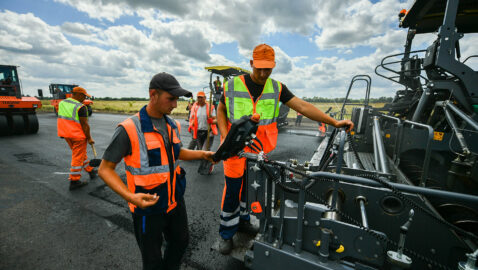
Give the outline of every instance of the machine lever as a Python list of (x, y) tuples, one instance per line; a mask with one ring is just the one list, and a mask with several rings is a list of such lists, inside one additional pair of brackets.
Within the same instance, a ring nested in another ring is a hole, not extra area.
[(404, 254), (403, 253), (404, 246), (407, 233), (411, 225), (412, 219), (414, 214), (414, 210), (412, 208), (409, 213), (409, 217), (405, 224), (400, 227), (400, 237), (397, 251), (393, 251), (389, 250), (387, 253), (387, 261), (392, 265), (392, 269), (406, 269), (410, 268), (412, 263), (412, 259)]

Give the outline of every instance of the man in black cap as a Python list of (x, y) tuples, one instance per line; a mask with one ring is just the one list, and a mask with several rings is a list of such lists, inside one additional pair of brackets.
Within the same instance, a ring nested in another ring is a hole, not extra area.
[[(109, 187), (126, 200), (132, 213), (135, 235), (138, 244), (142, 255), (143, 269), (179, 269), (182, 257), (188, 244), (189, 235), (186, 208), (183, 196), (186, 184), (185, 172), (178, 164), (178, 159), (184, 160), (205, 159), (210, 161), (214, 152), (184, 149), (179, 138), (180, 128), (179, 122), (172, 119), (168, 116), (177, 105), (177, 101), (180, 96), (192, 96), (191, 92), (183, 89), (172, 75), (165, 73), (159, 73), (152, 78), (149, 88), (150, 99), (148, 104), (142, 108), (140, 112), (119, 124), (108, 147), (105, 152), (99, 170), (99, 175)], [(116, 165), (124, 158), (127, 181), (127, 187), (115, 171)], [(163, 256), (161, 251), (163, 236), (167, 244)]]

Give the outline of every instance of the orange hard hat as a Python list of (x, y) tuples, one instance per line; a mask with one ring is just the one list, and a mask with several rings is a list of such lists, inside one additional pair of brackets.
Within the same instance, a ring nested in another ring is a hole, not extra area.
[(275, 54), (274, 49), (270, 46), (266, 44), (261, 44), (257, 46), (256, 46), (253, 51), (253, 66), (256, 68), (274, 68), (276, 64), (275, 63)]
[(81, 93), (89, 97), (91, 97), (91, 95), (89, 95), (85, 89), (81, 87), (74, 87), (72, 90), (73, 93)]
[(202, 91), (201, 91), (197, 93), (197, 97), (206, 97), (205, 93)]

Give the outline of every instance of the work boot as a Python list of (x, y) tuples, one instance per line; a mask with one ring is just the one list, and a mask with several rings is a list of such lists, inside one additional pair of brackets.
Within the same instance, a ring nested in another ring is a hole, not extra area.
[(82, 187), (88, 184), (89, 183), (84, 181), (78, 180), (76, 181), (70, 181), (69, 191), (70, 190), (74, 190)]
[(88, 172), (90, 179), (93, 179), (97, 177), (98, 173), (97, 169), (95, 167), (92, 171)]
[(240, 232), (242, 232), (250, 235), (253, 236), (257, 234), (259, 230), (259, 227), (254, 225), (249, 221), (251, 220), (240, 220), (238, 230)]
[(233, 248), (233, 243), (232, 238), (230, 239), (223, 239), (221, 236), (219, 246), (219, 251), (221, 254), (226, 255), (230, 254)]

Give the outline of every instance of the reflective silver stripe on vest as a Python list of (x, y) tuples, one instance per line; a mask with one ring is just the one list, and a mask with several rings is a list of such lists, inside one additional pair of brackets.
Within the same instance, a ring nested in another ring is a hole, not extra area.
[[(149, 162), (146, 143), (143, 132), (141, 130), (141, 124), (138, 116), (136, 115), (130, 118), (133, 122), (135, 126), (138, 138), (140, 153), (140, 168), (136, 168), (129, 166), (125, 165), (125, 169), (133, 175), (147, 175), (152, 174), (169, 172), (169, 165), (163, 165), (150, 167)], [(175, 162), (174, 169), (176, 169), (179, 163)], [(177, 129), (176, 130), (177, 133)]]
[(271, 119), (271, 123), (277, 121), (276, 112), (280, 96), (279, 88), (278, 83), (278, 82), (272, 79), (271, 78), (272, 85), (273, 83), (274, 96), (275, 102), (274, 107), (273, 118)]
[[(228, 83), (227, 81), (228, 87), (227, 96), (224, 97), (229, 99), (229, 119), (232, 125), (233, 121), (232, 123), (231, 119), (235, 119), (234, 116), (234, 98), (235, 94), (234, 87), (234, 76), (233, 78), (228, 80)], [(225, 93), (226, 95), (226, 92)], [(226, 103), (226, 100), (225, 101)]]

